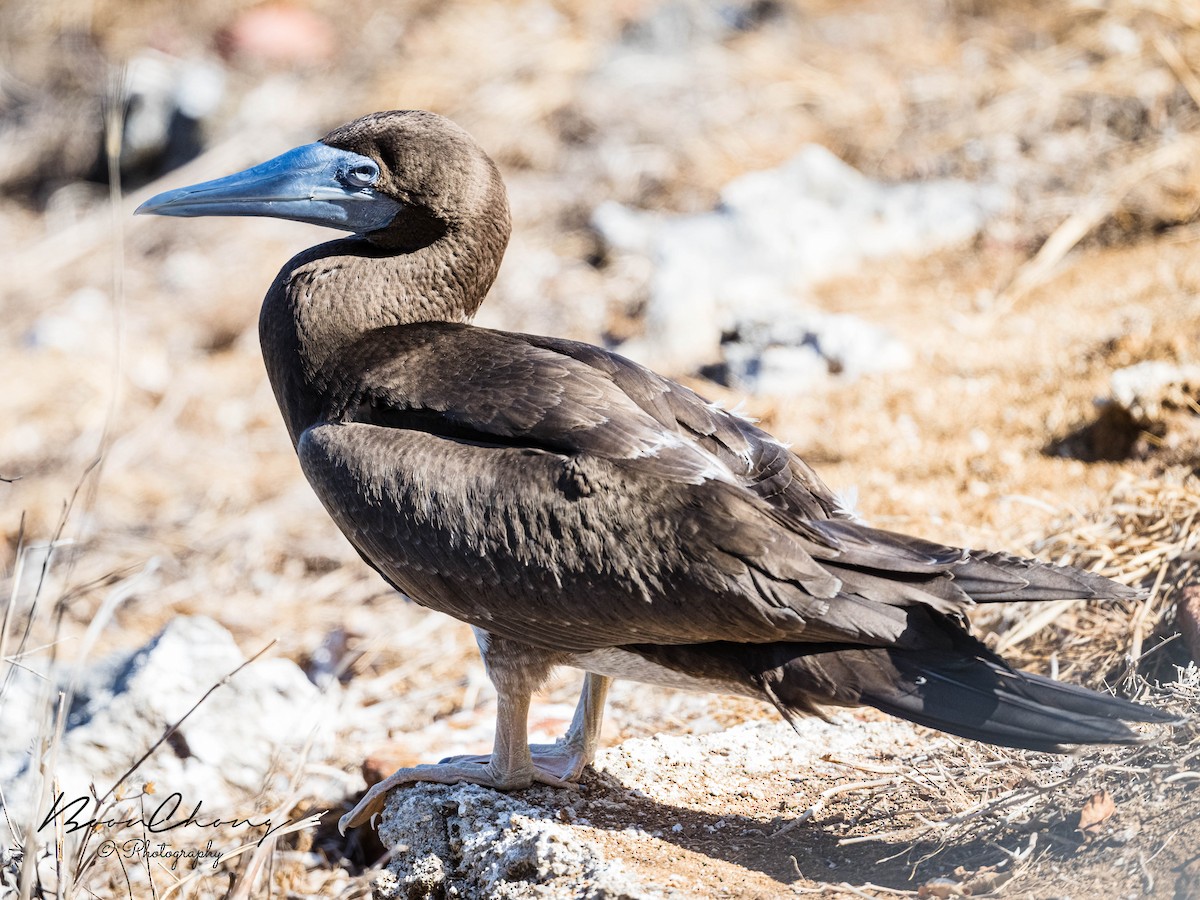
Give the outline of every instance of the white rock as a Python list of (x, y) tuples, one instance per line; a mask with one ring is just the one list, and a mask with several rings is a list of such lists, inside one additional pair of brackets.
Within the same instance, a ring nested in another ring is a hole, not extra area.
[[(570, 792), (540, 789), (509, 795), (466, 784), (447, 786), (419, 783), (390, 793), (378, 832), (385, 845), (393, 849), (391, 868), (397, 879), (376, 883), (376, 897), (385, 900), (400, 898), (453, 897), (603, 896), (636, 898), (656, 896), (630, 876), (620, 860), (609, 858), (601, 847), (582, 836), (593, 832), (588, 826), (558, 824), (554, 820), (561, 795), (570, 796)], [(557, 893), (555, 887), (572, 893)]]
[(721, 336), (746, 322), (767, 323), (799, 313), (813, 284), (853, 270), (866, 261), (902, 254), (918, 256), (974, 236), (1008, 201), (1003, 190), (950, 180), (889, 184), (873, 182), (820, 146), (810, 144), (780, 168), (747, 174), (727, 184), (716, 209), (703, 214), (671, 216), (642, 212), (611, 203), (597, 207), (592, 222), (612, 249), (649, 256), (654, 265), (646, 318), (646, 338), (620, 350), (651, 365), (681, 371), (721, 359)]
[(1195, 397), (1200, 390), (1200, 365), (1182, 365), (1161, 361), (1145, 361), (1113, 372), (1110, 376), (1111, 400), (1130, 412), (1135, 422), (1146, 423), (1158, 421), (1166, 407), (1188, 407), (1188, 397)]
[(47, 312), (40, 316), (23, 337), (27, 345), (40, 349), (51, 349), (74, 355), (96, 356), (111, 353), (110, 337), (115, 326), (114, 311), (107, 294), (96, 288), (81, 288), (68, 297), (62, 310)]
[(826, 313), (810, 309), (784, 313), (769, 321), (740, 320), (720, 344), (724, 362), (720, 380), (738, 389), (756, 393), (777, 394), (795, 393), (833, 374), (851, 380), (865, 374), (888, 372), (907, 368), (912, 362), (911, 351), (884, 329), (852, 315)]
[[(59, 790), (69, 799), (86, 795), (92, 783), (102, 794), (211, 688), (246, 661), (228, 630), (206, 617), (180, 617), (169, 623), (154, 639), (136, 651), (89, 667), (77, 679), (77, 697), (70, 708), (53, 771)], [(297, 750), (330, 712), (327, 700), (290, 659), (257, 660), (215, 691), (185, 720), (171, 739), (161, 744), (127, 781), (128, 791), (135, 793), (144, 782), (155, 782), (158, 797), (180, 792), (185, 811), (202, 801), (205, 814), (232, 813), (244, 816), (254, 811), (245, 805), (261, 791), (271, 773), (289, 774)], [(47, 726), (36, 712), (37, 679), (17, 678), (5, 702), (6, 736), (0, 744), (0, 771), (9, 808), (20, 822), (25, 822), (37, 783), (37, 766), (29, 751)], [(60, 673), (59, 688), (65, 688), (71, 673)]]

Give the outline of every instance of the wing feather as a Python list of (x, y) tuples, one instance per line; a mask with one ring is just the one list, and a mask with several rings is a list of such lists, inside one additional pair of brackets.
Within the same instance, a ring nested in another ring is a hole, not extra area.
[(1104, 592), (1105, 579), (996, 554), (976, 554), (868, 527), (842, 516), (835, 497), (808, 466), (767, 433), (641, 366), (590, 345), (442, 323), (378, 328), (349, 349), (322, 374), (332, 400), (323, 421), (302, 433), (297, 448), (304, 471), (333, 517), (365, 559), (411, 599), (503, 636), (552, 649), (580, 651), (634, 644), (816, 642), (852, 646), (921, 648), (923, 623), (930, 615), (957, 617), (977, 600), (1029, 599)]

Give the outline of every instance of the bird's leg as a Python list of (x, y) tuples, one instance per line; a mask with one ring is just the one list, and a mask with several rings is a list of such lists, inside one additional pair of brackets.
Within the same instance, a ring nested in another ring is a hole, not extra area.
[[(586, 766), (592, 762), (598, 747), (606, 697), (612, 678), (587, 672), (572, 722), (566, 734), (553, 744), (535, 744), (528, 747), (535, 772), (534, 781), (557, 786), (565, 786), (578, 780)], [(486, 763), (490, 757), (477, 755), (446, 758), (442, 763), (459, 762)]]
[(607, 693), (612, 679), (606, 676), (586, 672), (583, 688), (570, 726), (566, 734), (553, 745), (530, 745), (533, 764), (540, 772), (549, 773), (564, 781), (571, 782), (577, 781), (582, 774), (584, 768), (593, 761), (599, 745), (599, 739)]
[(532, 690), (526, 686), (511, 688), (503, 683), (498, 683), (497, 723), (492, 755), (482, 757), (452, 757), (436, 764), (425, 764), (399, 769), (387, 778), (371, 787), (355, 807), (339, 820), (339, 829), (343, 834), (351, 827), (357, 827), (382, 812), (388, 792), (397, 786), (418, 782), (453, 784), (467, 782), (502, 790), (520, 789), (543, 779), (537, 777), (527, 741), (527, 720)]
[(489, 636), (479, 644), (489, 676), (497, 687), (496, 735), (490, 756), (454, 756), (437, 763), (398, 769), (370, 790), (337, 824), (344, 834), (348, 828), (357, 827), (383, 811), (384, 802), (392, 788), (418, 781), (427, 781), (440, 785), (457, 785), (464, 781), (502, 791), (515, 791), (539, 781), (543, 784), (565, 787), (567, 782), (552, 772), (541, 772), (529, 754), (528, 722), (530, 696), (554, 666), (554, 660), (520, 645)]

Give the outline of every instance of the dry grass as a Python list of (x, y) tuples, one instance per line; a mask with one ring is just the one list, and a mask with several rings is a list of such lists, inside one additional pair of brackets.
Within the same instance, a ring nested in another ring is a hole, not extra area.
[(1006, 652), (1018, 648), (1030, 664), (1057, 654), (1070, 657), (1072, 669), (1118, 682), (1131, 682), (1140, 674), (1171, 680), (1173, 662), (1186, 660), (1188, 649), (1181, 646), (1167, 652), (1178, 631), (1175, 612), (1184, 589), (1195, 582), (1200, 532), (1195, 527), (1200, 511), (1200, 485), (1195, 474), (1175, 469), (1154, 480), (1126, 480), (1118, 483), (1103, 506), (1088, 516), (1068, 523), (1034, 548), (1039, 555), (1103, 573), (1124, 583), (1148, 588), (1146, 599), (1103, 605), (1049, 605), (1042, 611), (1011, 609), (1004, 614), (1012, 629), (998, 629), (998, 645)]

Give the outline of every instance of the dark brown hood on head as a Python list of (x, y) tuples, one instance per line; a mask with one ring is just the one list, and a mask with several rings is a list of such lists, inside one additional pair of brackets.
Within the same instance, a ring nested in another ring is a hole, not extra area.
[(384, 234), (370, 236), (373, 241), (393, 244), (403, 231), (428, 236), (434, 232), (478, 227), (485, 222), (494, 226), (501, 218), (506, 237), (508, 229), (508, 204), (502, 180), (493, 162), (465, 130), (442, 116), (417, 109), (374, 113), (337, 128), (321, 139), (323, 143), (372, 158), (382, 167), (376, 189), (403, 203), (411, 211), (401, 213)]

